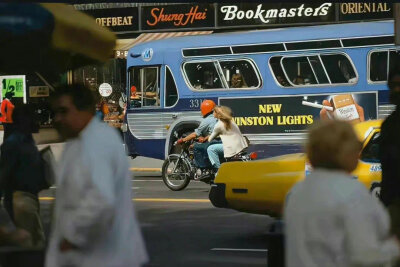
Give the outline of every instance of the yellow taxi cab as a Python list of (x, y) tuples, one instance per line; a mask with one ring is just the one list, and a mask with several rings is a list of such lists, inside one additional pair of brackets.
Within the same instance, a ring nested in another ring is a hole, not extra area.
[[(264, 214), (278, 217), (282, 215), (282, 210), (286, 196), (289, 191), (294, 184), (304, 179), (311, 169), (311, 167), (308, 163), (305, 154), (298, 153), (296, 154), (290, 154), (261, 160), (244, 162), (230, 162), (222, 164), (217, 176), (211, 188), (209, 196), (210, 200), (214, 206), (221, 208), (228, 208), (240, 211), (259, 214)], [(371, 190), (371, 193), (378, 197), (380, 192), (381, 168), (378, 157), (378, 150), (379, 148), (378, 139), (380, 132), (381, 120), (371, 120), (354, 125), (355, 130), (359, 138), (363, 143), (363, 147), (357, 168), (352, 174), (354, 178)]]

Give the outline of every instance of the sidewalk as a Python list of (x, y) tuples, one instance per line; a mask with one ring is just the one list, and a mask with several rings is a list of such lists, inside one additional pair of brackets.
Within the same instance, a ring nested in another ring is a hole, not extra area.
[[(64, 144), (55, 129), (40, 129), (40, 133), (34, 134), (34, 138), (39, 150), (43, 149), (45, 147), (50, 145), (54, 154), (56, 160), (58, 161), (60, 160)], [(161, 167), (164, 162), (161, 160), (143, 157), (138, 157), (134, 159), (129, 158), (130, 167), (132, 171), (143, 172), (153, 172), (158, 173), (161, 171)], [(3, 141), (3, 131), (0, 131), (0, 146)], [(123, 146), (120, 148), (124, 149)]]

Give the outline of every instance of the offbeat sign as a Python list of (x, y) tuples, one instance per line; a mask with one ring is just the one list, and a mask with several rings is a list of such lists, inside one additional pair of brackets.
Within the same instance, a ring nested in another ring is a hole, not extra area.
[(85, 10), (85, 13), (94, 17), (96, 21), (100, 26), (107, 27), (114, 32), (135, 31), (139, 30), (138, 10), (137, 6), (132, 8), (119, 8), (105, 9)]

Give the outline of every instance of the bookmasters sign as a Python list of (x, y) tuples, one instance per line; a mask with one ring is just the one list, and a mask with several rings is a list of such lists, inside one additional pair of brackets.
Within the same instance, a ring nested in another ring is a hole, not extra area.
[(238, 4), (219, 4), (218, 9), (218, 26), (225, 27), (259, 25), (261, 26), (275, 24), (291, 24), (306, 23), (329, 22), (333, 22), (335, 19), (335, 5), (332, 3), (322, 3), (287, 3), (279, 4), (275, 3), (271, 4), (242, 3)]

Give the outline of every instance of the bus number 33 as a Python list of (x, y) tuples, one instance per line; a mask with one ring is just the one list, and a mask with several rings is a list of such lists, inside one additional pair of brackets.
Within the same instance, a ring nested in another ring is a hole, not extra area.
[(206, 99), (190, 99), (189, 102), (189, 108), (200, 108), (201, 103)]

